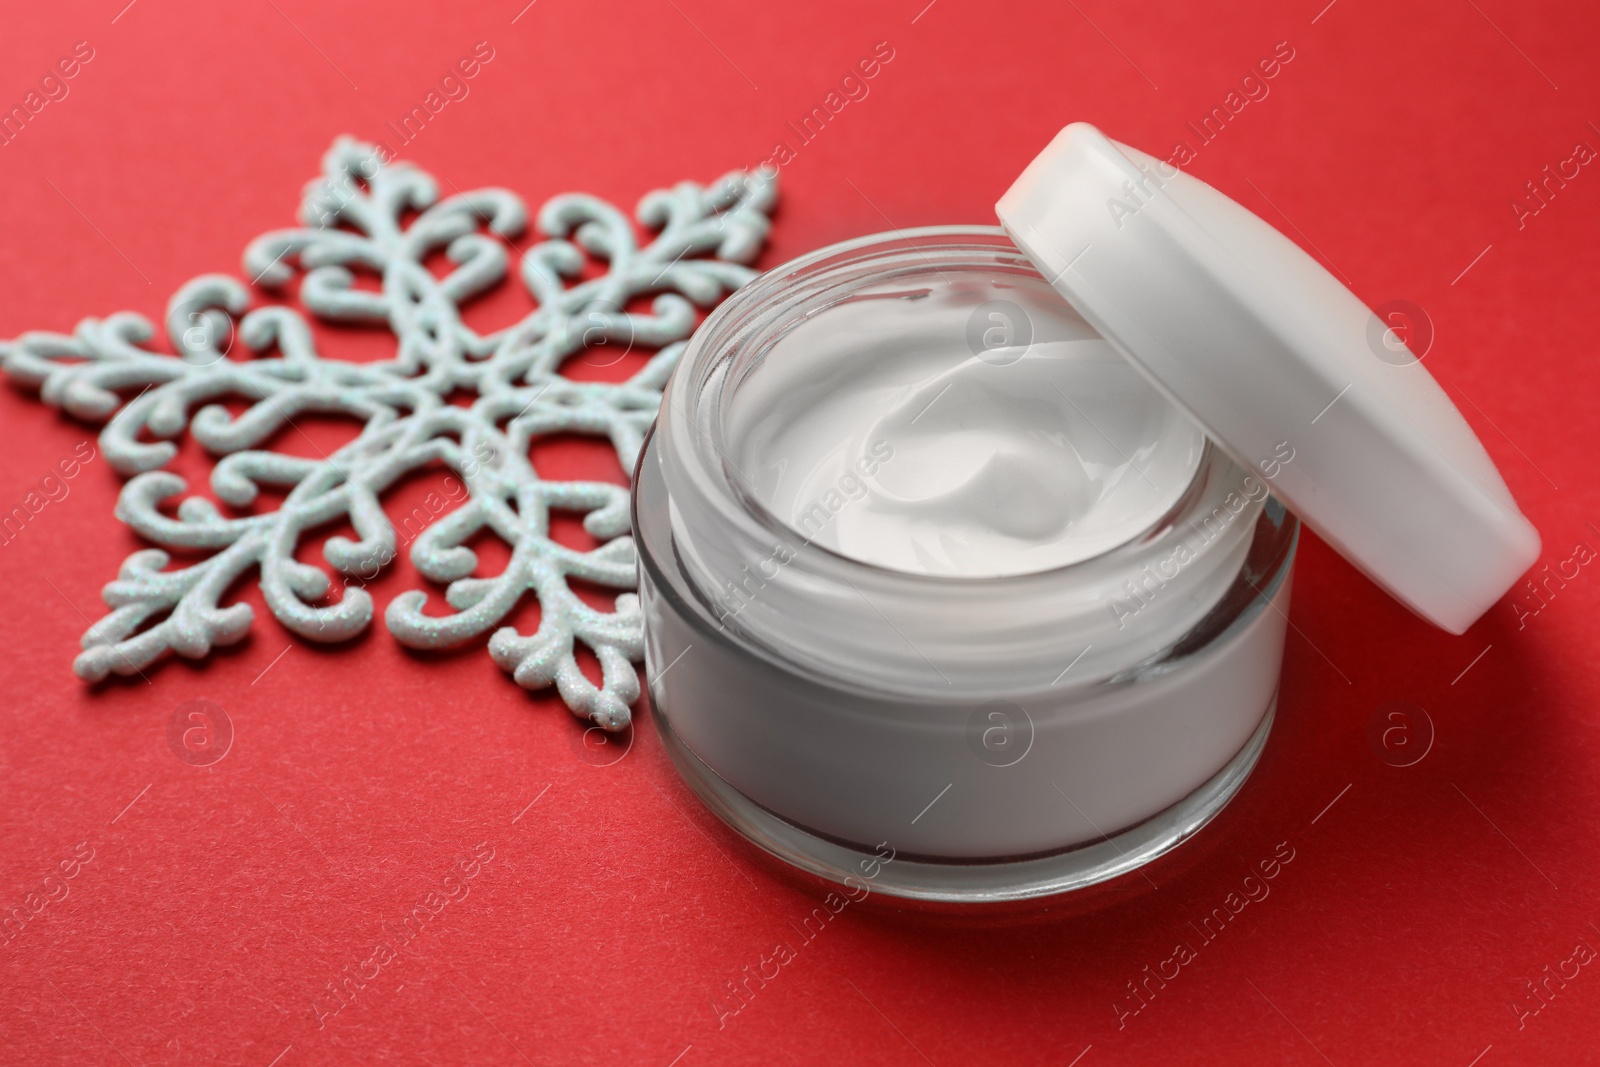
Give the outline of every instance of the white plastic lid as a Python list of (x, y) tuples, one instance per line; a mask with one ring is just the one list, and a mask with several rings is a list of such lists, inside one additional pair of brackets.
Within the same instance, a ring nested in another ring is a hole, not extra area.
[(1047, 278), (1099, 332), (1340, 553), (1399, 600), (1444, 629), (1460, 634), (1494, 604), (1538, 557), (1540, 541), (1476, 436), (1438, 384), (1361, 301), (1297, 245), (1235, 201), (1170, 165), (1110, 140), (1091, 124), (1075, 123), (1062, 130), (996, 204), (1001, 224)]

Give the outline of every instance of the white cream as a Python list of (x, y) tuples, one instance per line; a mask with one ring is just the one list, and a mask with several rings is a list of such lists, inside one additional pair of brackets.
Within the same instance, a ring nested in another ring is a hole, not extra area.
[(742, 381), (732, 440), (741, 442), (735, 462), (760, 503), (809, 542), (858, 561), (905, 572), (960, 577), (995, 577), (1044, 571), (1089, 559), (1135, 538), (1173, 508), (1193, 480), (1206, 444), (1202, 433), (1077, 316), (1043, 281), (1006, 283), (944, 278), (907, 290), (882, 285), (813, 314), (774, 343), (759, 370)]

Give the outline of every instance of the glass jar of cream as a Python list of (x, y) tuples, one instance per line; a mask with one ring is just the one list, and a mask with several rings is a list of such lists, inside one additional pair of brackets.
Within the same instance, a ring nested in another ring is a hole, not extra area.
[[(1261, 752), (1274, 713), (1298, 523), (1271, 492), (1331, 445), (1294, 431), (1237, 445), (1128, 351), (1127, 328), (1108, 334), (1095, 295), (1068, 302), (1061, 268), (1040, 273), (1046, 253), (996, 227), (944, 227), (868, 237), (826, 248), (770, 272), (730, 297), (696, 333), (670, 383), (636, 473), (634, 505), (650, 694), (666, 744), (685, 779), (724, 820), (766, 850), (828, 879), (865, 878), (887, 895), (938, 901), (1010, 901), (1080, 888), (1129, 872), (1192, 835), (1235, 794)], [(1073, 127), (1080, 145), (1102, 153), (1111, 145), (1089, 127)]]
[[(637, 474), (637, 524), (652, 700), (675, 754), (705, 798), (759, 842), (823, 874), (845, 875), (885, 842), (899, 857), (876, 880), (879, 890), (948, 898), (1056, 891), (1122, 871), (1190, 834), (1236, 790), (1261, 747), (1275, 694), (1296, 526), (1258, 476), (1240, 468), (1098, 336), (998, 228), (948, 228), (866, 238), (823, 250), (768, 274), (733, 296), (696, 336), (671, 384)], [(1133, 841), (1117, 839), (1165, 812)]]

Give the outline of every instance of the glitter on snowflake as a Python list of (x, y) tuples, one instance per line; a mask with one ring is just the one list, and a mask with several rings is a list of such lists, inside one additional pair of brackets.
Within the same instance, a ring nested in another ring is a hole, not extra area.
[[(505, 281), (511, 260), (505, 244), (526, 228), (527, 208), (511, 191), (489, 188), (440, 200), (435, 180), (410, 164), (387, 162), (372, 145), (341, 137), (324, 157), (324, 175), (305, 188), (298, 228), (262, 235), (244, 253), (244, 272), (266, 289), (281, 289), (302, 271), (297, 300), (318, 319), (390, 329), (398, 346), (393, 360), (359, 363), (322, 358), (303, 314), (289, 306), (250, 307), (249, 289), (227, 275), (204, 275), (182, 286), (169, 303), (165, 324), (176, 356), (151, 351), (152, 324), (130, 311), (81, 322), (71, 336), (33, 331), (0, 346), (0, 368), (73, 416), (106, 424), (99, 442), (112, 467), (127, 477), (115, 514), (154, 545), (210, 555), (175, 569), (162, 547), (134, 552), (102, 594), (111, 611), (86, 631), (73, 669), (85, 680), (138, 672), (169, 650), (193, 659), (244, 638), (254, 617), (248, 604), (219, 602), (240, 576), (257, 567), (265, 605), (283, 625), (308, 640), (337, 643), (363, 632), (374, 614), (372, 595), (348, 580), (335, 603), (326, 571), (294, 559), (301, 540), (321, 528), (347, 521), (357, 537), (326, 536), (322, 556), (345, 579), (374, 576), (397, 553), (396, 532), (379, 498), (411, 472), (443, 466), (459, 476), (469, 495), (414, 539), (409, 558), (424, 577), (445, 584), (450, 614), (425, 615), (426, 592), (404, 591), (386, 606), (385, 625), (407, 647), (437, 650), (488, 634), (491, 658), (527, 689), (555, 685), (573, 713), (614, 731), (625, 727), (640, 689), (633, 665), (643, 654), (638, 596), (620, 592), (612, 612), (597, 611), (573, 593), (569, 577), (627, 591), (637, 584), (627, 489), (605, 482), (544, 480), (528, 458), (534, 440), (563, 433), (605, 437), (630, 472), (665, 382), (702, 310), (752, 278), (777, 192), (772, 174), (734, 172), (709, 187), (685, 183), (644, 196), (635, 216), (654, 239), (641, 245), (628, 218), (612, 205), (584, 194), (556, 196), (538, 214), (546, 239), (520, 257), (520, 276), (537, 307), (505, 330), (480, 335), (461, 321), (461, 305)], [(226, 504), (246, 509), (265, 485), (288, 492), (278, 510), (231, 518), (202, 496), (182, 499), (173, 518), (161, 506), (188, 490), (184, 479), (165, 469), (185, 428), (215, 457), (210, 488)], [(254, 447), (303, 415), (351, 416), (365, 424), (355, 440), (325, 457), (305, 458)], [(564, 360), (606, 342), (659, 350), (634, 377), (618, 383), (578, 382), (561, 375)], [(577, 512), (600, 547), (582, 552), (550, 538), (550, 510)], [(497, 576), (474, 576), (479, 560), (465, 542), (486, 532), (507, 544), (510, 560)], [(531, 637), (501, 623), (529, 590), (538, 597), (542, 620)], [(578, 640), (594, 651), (603, 672), (599, 688), (586, 679), (574, 658)], [(440, 279), (424, 263), (442, 248), (455, 269)], [(605, 274), (581, 279), (588, 257), (604, 262)], [(653, 294), (648, 314), (626, 310), (635, 298)], [(227, 398), (250, 404), (236, 417), (220, 402)], [(380, 279), (381, 291), (356, 286), (361, 274)], [(235, 330), (250, 359), (229, 353)], [(474, 398), (469, 408), (447, 399), (464, 391)]]

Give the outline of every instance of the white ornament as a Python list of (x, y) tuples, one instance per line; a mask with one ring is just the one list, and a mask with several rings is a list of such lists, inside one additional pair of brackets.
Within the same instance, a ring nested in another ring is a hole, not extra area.
[[(591, 609), (569, 589), (568, 576), (624, 591), (637, 585), (627, 489), (608, 483), (541, 479), (528, 458), (533, 439), (558, 434), (603, 435), (629, 473), (660, 401), (660, 393), (702, 309), (752, 278), (777, 191), (772, 173), (733, 173), (708, 187), (687, 182), (643, 197), (635, 215), (655, 237), (641, 247), (625, 214), (590, 195), (560, 195), (544, 205), (537, 222), (548, 238), (521, 256), (520, 276), (538, 306), (511, 327), (481, 335), (461, 322), (460, 305), (506, 280), (510, 258), (505, 244), (527, 226), (525, 204), (506, 189), (486, 189), (439, 200), (435, 180), (410, 164), (382, 162), (375, 147), (341, 137), (323, 159), (324, 176), (306, 187), (298, 228), (265, 234), (246, 249), (244, 272), (267, 289), (279, 289), (303, 271), (297, 299), (319, 319), (389, 328), (398, 344), (393, 360), (361, 363), (324, 359), (315, 351), (308, 321), (292, 307), (251, 305), (248, 287), (227, 275), (203, 275), (181, 287), (168, 304), (167, 334), (178, 355), (151, 352), (152, 325), (134, 312), (81, 321), (72, 336), (34, 331), (0, 345), (0, 366), (14, 380), (39, 387), (42, 400), (79, 418), (106, 423), (99, 444), (113, 468), (127, 476), (115, 514), (155, 545), (213, 554), (172, 571), (161, 547), (134, 552), (102, 594), (111, 611), (87, 630), (73, 670), (85, 680), (138, 672), (169, 650), (193, 659), (246, 636), (252, 608), (219, 602), (238, 577), (257, 566), (267, 608), (288, 628), (308, 640), (337, 643), (365, 631), (375, 611), (371, 594), (349, 582), (331, 604), (329, 574), (294, 558), (301, 538), (347, 520), (359, 538), (327, 537), (322, 556), (344, 578), (369, 578), (396, 556), (396, 534), (379, 498), (413, 470), (443, 467), (460, 476), (469, 496), (416, 537), (409, 555), (420, 574), (446, 585), (451, 615), (426, 616), (424, 591), (402, 592), (385, 608), (386, 627), (408, 648), (434, 649), (463, 644), (495, 629), (529, 590), (538, 596), (542, 622), (531, 637), (501, 626), (487, 642), (492, 658), (526, 689), (555, 685), (572, 711), (611, 731), (626, 728), (639, 687), (633, 664), (643, 656), (638, 596), (623, 591), (611, 613)], [(201, 496), (182, 500), (173, 519), (159, 507), (188, 489), (182, 477), (164, 470), (185, 427), (217, 460), (210, 487), (225, 504), (246, 508), (263, 485), (288, 488), (277, 511), (231, 518)], [(299, 417), (313, 412), (353, 417), (365, 425), (357, 438), (327, 457), (308, 459), (253, 447)], [(564, 360), (602, 341), (660, 349), (638, 374), (620, 383), (577, 382), (559, 373)], [(600, 546), (584, 553), (549, 538), (549, 510), (577, 511)], [(485, 529), (510, 546), (510, 561), (498, 576), (474, 577), (478, 557), (464, 543)], [(599, 688), (584, 678), (574, 656), (576, 640), (594, 650), (604, 673)], [(441, 280), (423, 262), (441, 248), (456, 268)], [(577, 282), (586, 254), (607, 264), (606, 274)], [(625, 310), (641, 294), (655, 294), (648, 315)], [(236, 418), (219, 402), (227, 397), (252, 403)], [(228, 356), (235, 321), (247, 358)], [(358, 273), (381, 278), (381, 292), (355, 286)], [(468, 408), (446, 399), (465, 390), (477, 398)]]

